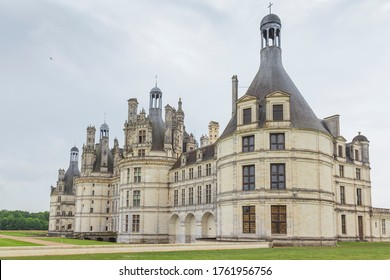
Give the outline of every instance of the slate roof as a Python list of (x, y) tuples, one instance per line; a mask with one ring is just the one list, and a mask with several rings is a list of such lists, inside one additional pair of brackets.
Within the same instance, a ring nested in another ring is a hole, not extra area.
[[(182, 154), (187, 156), (186, 157), (186, 166), (197, 163), (197, 154), (199, 150), (202, 151), (202, 160), (200, 161), (206, 161), (214, 158), (215, 152), (215, 146), (216, 145), (213, 144), (206, 146), (187, 152)], [(177, 169), (181, 167), (182, 156), (177, 159), (177, 160), (173, 166), (172, 169)]]
[[(265, 121), (265, 97), (269, 94), (276, 91), (281, 91), (290, 94), (290, 111), (291, 127), (318, 130), (324, 132), (329, 133), (327, 129), (317, 117), (297, 88), (285, 70), (282, 64), (282, 52), (280, 47), (276, 46), (266, 46), (261, 51), (261, 60), (260, 67), (245, 95), (255, 96), (259, 98), (259, 102), (263, 109), (260, 114), (259, 119), (259, 127), (262, 127)], [(222, 138), (228, 136), (236, 130), (237, 125), (236, 120), (236, 116), (233, 116), (221, 136)], [(266, 23), (265, 19), (272, 20), (277, 20), (273, 15), (268, 15), (262, 20), (262, 25)]]

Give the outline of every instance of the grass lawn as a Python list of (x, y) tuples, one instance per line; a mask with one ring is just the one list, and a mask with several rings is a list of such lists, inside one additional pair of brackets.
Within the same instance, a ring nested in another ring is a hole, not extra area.
[(54, 237), (43, 237), (38, 239), (43, 240), (49, 241), (63, 243), (67, 244), (80, 245), (120, 245), (119, 243), (109, 242), (98, 241), (90, 240), (84, 240), (68, 238)]
[(346, 243), (344, 242), (335, 247), (293, 247), (275, 248), (231, 250), (197, 251), (167, 252), (133, 253), (109, 254), (93, 254), (77, 255), (55, 256), (30, 257), (8, 258), (3, 259), (13, 259), (58, 260), (151, 260), (377, 260), (390, 259), (390, 242), (384, 243), (360, 243), (356, 242)]
[(15, 236), (24, 237), (41, 236), (46, 236), (47, 232), (48, 231), (39, 231), (35, 230), (31, 231), (25, 231), (22, 230), (18, 231), (0, 231), (1, 236), (2, 235)]
[(0, 238), (0, 247), (4, 247), (21, 246), (40, 246), (39, 244), (35, 244), (33, 243), (16, 240), (7, 238)]

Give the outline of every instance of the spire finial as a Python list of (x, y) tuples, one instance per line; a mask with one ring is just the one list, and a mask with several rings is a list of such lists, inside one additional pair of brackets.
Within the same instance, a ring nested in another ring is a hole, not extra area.
[(156, 74), (155, 79), (155, 86), (157, 87), (158, 76)]
[(361, 132), (359, 130), (358, 135), (361, 135)]
[(269, 7), (268, 5), (269, 11), (270, 15), (271, 13), (271, 8), (273, 4), (272, 2), (269, 2)]

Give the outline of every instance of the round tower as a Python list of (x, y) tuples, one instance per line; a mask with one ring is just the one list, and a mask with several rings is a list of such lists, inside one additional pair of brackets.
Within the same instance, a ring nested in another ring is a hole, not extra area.
[[(217, 157), (216, 161), (217, 179), (217, 217), (219, 225), (217, 236), (217, 240), (271, 240), (276, 244), (307, 244), (314, 245), (323, 244), (334, 245), (336, 241), (334, 217), (333, 152), (333, 138), (321, 122), (316, 116), (283, 67), (281, 52), (281, 20), (277, 15), (269, 14), (262, 19), (260, 26), (261, 36), (260, 67), (244, 96), (238, 99), (232, 109), (232, 118), (216, 144)], [(233, 76), (233, 93), (236, 86), (236, 80)]]

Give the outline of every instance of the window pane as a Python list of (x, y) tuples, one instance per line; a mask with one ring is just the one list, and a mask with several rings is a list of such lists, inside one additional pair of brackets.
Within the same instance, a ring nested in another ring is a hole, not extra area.
[(283, 121), (283, 105), (273, 105), (273, 120), (276, 121)]
[(251, 108), (246, 108), (248, 109), (244, 109), (243, 112), (243, 122), (244, 126), (246, 124), (250, 124), (251, 122)]

